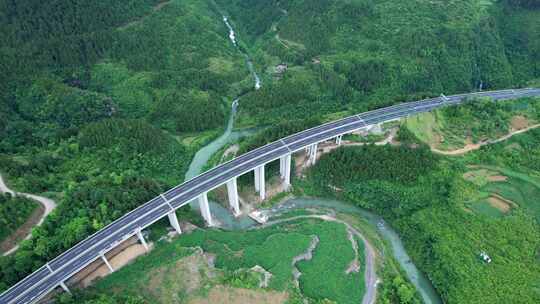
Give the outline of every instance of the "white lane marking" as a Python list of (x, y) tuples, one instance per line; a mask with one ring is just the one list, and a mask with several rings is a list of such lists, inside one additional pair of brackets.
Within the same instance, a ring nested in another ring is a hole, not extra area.
[(356, 116), (360, 122), (364, 125), (363, 127), (367, 126), (366, 125), (365, 121), (363, 120), (359, 114), (356, 115)]
[[(136, 219), (128, 224), (128, 226), (138, 221), (143, 217), (151, 213), (163, 205), (160, 205), (155, 208), (141, 216)], [(217, 178), (224, 174), (229, 172), (233, 169), (236, 169), (236, 166), (213, 177), (208, 181), (203, 184), (209, 183), (208, 182)], [(390, 115), (401, 114), (401, 110), (396, 113), (383, 113), (383, 115), (379, 115), (369, 119), (374, 119)], [(352, 124), (357, 123), (355, 122), (339, 126), (338, 126), (329, 130), (322, 131), (324, 133), (340, 128), (348, 126)], [(102, 243), (109, 238), (115, 234), (112, 234), (107, 237), (99, 242), (95, 244), (90, 248), (85, 251), (86, 252), (98, 245)], [(291, 145), (299, 141), (307, 139), (315, 136), (320, 134), (313, 134), (315, 135), (308, 136), (295, 141), (290, 144)], [(276, 150), (272, 150), (268, 152), (260, 155), (250, 160), (255, 160), (260, 158)], [(493, 94), (497, 94), (496, 92), (502, 93), (500, 91), (494, 91), (490, 92), (483, 92), (488, 95)], [(58, 271), (68, 265), (73, 259), (65, 263), (64, 266), (60, 267)], [(465, 96), (472, 95), (478, 93), (472, 93), (468, 94), (454, 95), (455, 96)], [(28, 293), (29, 290), (28, 290), (15, 298), (15, 299), (20, 298), (24, 294)], [(186, 190), (172, 199), (174, 199), (183, 194), (189, 190)], [(52, 275), (52, 274), (37, 282), (39, 283), (47, 278)], [(357, 113), (357, 117), (365, 124), (365, 122), (358, 115)], [(441, 95), (442, 95), (447, 101), (451, 99), (441, 94)], [(407, 116), (410, 112), (404, 111)], [(82, 253), (74, 257), (76, 258), (83, 254)], [(284, 146), (290, 151), (288, 145)], [(136, 211), (138, 209), (134, 209), (132, 212)], [(112, 222), (110, 225), (114, 224), (116, 222)], [(409, 105), (404, 108), (411, 107)], [(284, 143), (282, 140), (281, 142), (283, 145)], [(131, 214), (130, 212), (125, 215)], [(384, 110), (382, 109), (376, 109), (379, 110)], [(170, 205), (169, 203), (169, 207), (171, 207)], [(97, 233), (101, 231), (95, 232)], [(372, 110), (375, 111), (377, 110)], [(365, 112), (368, 113), (370, 112)], [(103, 228), (104, 229), (107, 227)]]
[(282, 140), (284, 139), (280, 139), (280, 142), (287, 148), (290, 153), (294, 152), (289, 148), (289, 146)]
[[(74, 258), (70, 260), (60, 267), (59, 267), (57, 271), (50, 274), (38, 281), (33, 286), (40, 284), (53, 276), (58, 273), (65, 274), (63, 273), (70, 274), (75, 273), (79, 271), (87, 265), (97, 257), (92, 257), (84, 266), (80, 267), (78, 266), (83, 265), (81, 260), (79, 260), (74, 263), (74, 260), (87, 253), (93, 249), (98, 245), (105, 242), (105, 241), (118, 233), (115, 234), (111, 234), (99, 242), (93, 245), (84, 252), (79, 254)], [(127, 226), (131, 225), (135, 223), (143, 217), (149, 215), (163, 206), (163, 203), (150, 212), (145, 214), (139, 218), (135, 221), (131, 222), (126, 225)], [(12, 299), (9, 303), (13, 303), (24, 295), (31, 291), (27, 289)], [(76, 270), (68, 270), (66, 267), (71, 264), (75, 264), (71, 266)], [(129, 235), (132, 231), (127, 232), (129, 233), (120, 234), (121, 238), (125, 235)], [(109, 245), (103, 250), (110, 248), (110, 243)], [(116, 241), (111, 244), (118, 244), (118, 241)], [(39, 294), (42, 290), (37, 290)], [(53, 283), (53, 286), (51, 290), (55, 288)], [(36, 297), (35, 295), (32, 299)]]

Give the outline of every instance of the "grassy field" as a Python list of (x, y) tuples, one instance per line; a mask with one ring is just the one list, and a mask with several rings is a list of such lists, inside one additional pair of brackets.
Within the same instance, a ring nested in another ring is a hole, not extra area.
[(415, 136), (423, 142), (432, 145), (438, 145), (440, 142), (440, 135), (438, 134), (439, 130), (438, 131), (439, 122), (437, 121), (436, 112), (426, 112), (428, 113), (423, 113), (410, 117), (405, 120), (405, 127), (409, 129)]
[[(323, 226), (321, 225), (314, 227), (312, 232), (319, 237), (320, 242), (313, 254), (312, 260), (308, 261), (302, 261), (298, 263), (298, 268), (302, 273), (300, 280), (300, 286), (303, 293), (311, 298), (320, 299), (329, 299), (339, 303), (358, 303), (361, 295), (365, 292), (365, 285), (363, 276), (356, 273), (346, 274), (345, 272), (349, 264), (354, 258), (354, 254), (351, 248), (351, 242), (347, 239), (339, 236), (345, 236), (347, 232), (343, 225), (335, 223), (328, 223)], [(359, 255), (363, 255), (363, 250), (359, 249)]]
[[(223, 297), (234, 299), (232, 303), (242, 303), (248, 298), (252, 299), (249, 303), (295, 303), (295, 299), (315, 301), (327, 299), (339, 303), (357, 303), (364, 293), (363, 271), (344, 273), (355, 256), (344, 225), (336, 223), (317, 220), (297, 220), (268, 228), (246, 231), (229, 232), (218, 230), (197, 230), (167, 242), (159, 242), (154, 250), (147, 255), (140, 257), (136, 262), (121, 269), (99, 281), (92, 287), (70, 299), (68, 303), (78, 303), (88, 301), (104, 294), (112, 296), (116, 294), (128, 295), (148, 303), (224, 303)], [(298, 262), (297, 266), (301, 273), (299, 290), (293, 285), (292, 262), (294, 257), (306, 252), (314, 236), (319, 237), (320, 241), (315, 248), (312, 260)], [(263, 275), (249, 269), (258, 265), (272, 274), (267, 288), (258, 287)], [(360, 269), (363, 270), (363, 245), (359, 242)], [(340, 253), (339, 259), (333, 254), (337, 249)], [(321, 280), (321, 273), (326, 279)]]
[(474, 144), (489, 140), (496, 139), (514, 131), (536, 124), (540, 119), (540, 115), (538, 99), (524, 99), (494, 103), (488, 100), (479, 100), (457, 107), (450, 107), (416, 115), (406, 119), (403, 126), (413, 133), (418, 139), (433, 148), (444, 150), (453, 150), (461, 148), (468, 144)]

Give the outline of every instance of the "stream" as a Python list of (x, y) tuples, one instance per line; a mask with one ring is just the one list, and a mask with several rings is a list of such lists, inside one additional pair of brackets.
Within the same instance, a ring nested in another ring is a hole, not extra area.
[(254, 88), (257, 90), (261, 88), (262, 83), (260, 78), (256, 72), (254, 68), (253, 63), (249, 55), (240, 48), (237, 43), (236, 34), (233, 28), (229, 22), (227, 17), (223, 15), (223, 21), (228, 29), (229, 31), (229, 38), (235, 47), (243, 54), (246, 59), (247, 66), (254, 79), (255, 85), (254, 83)]
[[(253, 129), (233, 131), (234, 124), (234, 120), (241, 97), (238, 97), (233, 101), (227, 125), (224, 132), (221, 136), (199, 150), (195, 155), (185, 175), (185, 180), (188, 180), (202, 173), (203, 168), (213, 155), (220, 149), (228, 143), (238, 140), (239, 138), (253, 134), (256, 130)], [(252, 219), (247, 216), (242, 216), (235, 218), (229, 210), (225, 208), (220, 204), (210, 199), (209, 200), (209, 205), (212, 211), (213, 218), (217, 221), (219, 226), (228, 229), (243, 229), (254, 225), (255, 223)], [(223, 21), (229, 31), (229, 38), (235, 47), (246, 59), (246, 64), (248, 69), (254, 80), (254, 89), (257, 90), (261, 88), (262, 83), (253, 66), (252, 61), (248, 54), (241, 49), (237, 44), (236, 33), (229, 22), (227, 17), (223, 15)], [(200, 210), (198, 200), (190, 201), (190, 206), (196, 210)]]
[[(315, 198), (292, 198), (272, 208), (259, 210), (270, 218), (294, 209), (313, 208), (327, 208), (342, 212), (355, 214), (367, 220), (385, 240), (391, 244), (392, 254), (404, 270), (408, 278), (419, 292), (424, 302), (428, 304), (438, 304), (443, 302), (429, 280), (423, 273), (418, 270), (408, 255), (398, 234), (379, 216), (371, 212), (348, 203), (340, 201)], [(215, 153), (226, 144), (253, 133), (253, 130), (241, 131), (232, 131), (236, 112), (240, 97), (233, 102), (227, 126), (224, 133), (218, 138), (197, 152), (186, 174), (186, 180), (200, 174), (205, 165), (211, 157)], [(208, 200), (213, 218), (220, 228), (228, 230), (243, 230), (255, 226), (256, 222), (246, 215), (235, 217), (231, 211), (214, 201)], [(237, 45), (236, 33), (228, 21), (227, 17), (223, 16), (223, 20), (229, 30), (229, 38), (234, 45), (246, 58), (247, 66), (255, 81), (255, 89), (259, 89), (261, 85), (260, 79), (254, 70), (252, 62), (247, 53), (243, 52)], [(194, 209), (199, 210), (198, 201), (194, 200), (190, 204)]]

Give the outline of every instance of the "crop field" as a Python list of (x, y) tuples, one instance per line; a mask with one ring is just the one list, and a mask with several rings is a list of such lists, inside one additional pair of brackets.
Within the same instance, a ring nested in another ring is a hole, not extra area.
[(511, 177), (505, 182), (488, 183), (482, 190), (497, 194), (525, 209), (527, 213), (531, 214), (533, 216), (540, 222), (540, 206), (537, 201), (540, 197), (540, 188), (533, 184), (522, 179)]
[(519, 173), (506, 168), (500, 168), (488, 166), (486, 167), (481, 166), (481, 169), (468, 172), (464, 174), (464, 178), (479, 186), (479, 194), (477, 198), (471, 202), (467, 203), (467, 207), (477, 213), (495, 217), (500, 217), (508, 213), (515, 208), (523, 208), (524, 211), (540, 221), (540, 207), (537, 200), (540, 196), (540, 190), (534, 177)]

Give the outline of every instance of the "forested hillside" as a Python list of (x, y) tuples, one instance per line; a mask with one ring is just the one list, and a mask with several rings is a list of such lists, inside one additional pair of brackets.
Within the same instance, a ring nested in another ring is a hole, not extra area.
[[(181, 181), (197, 148), (225, 126), (232, 100), (241, 95), (237, 127), (270, 125), (261, 136), (245, 142), (240, 153), (277, 138), (333, 118), (407, 100), (481, 89), (509, 88), (540, 84), (540, 6), (538, 0), (452, 0), (448, 1), (390, 0), (325, 0), (321, 1), (235, 0), (136, 0), (120, 1), (80, 0), (0, 0), (0, 170), (17, 191), (44, 193), (57, 199), (58, 207), (14, 254), (0, 259), (0, 291), (5, 290), (44, 263), (133, 208)], [(466, 184), (453, 170), (461, 173), (470, 164), (447, 162), (421, 147), (343, 149), (325, 158), (310, 176), (312, 182), (326, 187), (329, 177), (345, 190), (345, 198), (384, 214), (402, 231), (417, 262), (429, 273), (445, 299), (456, 304), (480, 300), (510, 302), (518, 293), (525, 301), (534, 302), (539, 298), (528, 283), (539, 273), (532, 250), (538, 246), (537, 224), (527, 212), (514, 211), (502, 219), (482, 218), (475, 200), (464, 202), (458, 194), (486, 186)], [(475, 154), (474, 160), (515, 168), (537, 160), (529, 148), (538, 150), (536, 138), (531, 145), (520, 141), (523, 151), (494, 148), (498, 158)], [(221, 15), (226, 14), (238, 33), (239, 47), (250, 55), (257, 71), (262, 74), (264, 86), (255, 91), (243, 55), (231, 43)], [(504, 259), (509, 263), (486, 269), (472, 257), (480, 246), (493, 251), (496, 261)], [(22, 220), (24, 207), (11, 219), (6, 218), (14, 211), (10, 208), (0, 212), (0, 223), (7, 223), (11, 232)], [(353, 164), (357, 171), (336, 171), (342, 164)], [(364, 152), (374, 156), (370, 164), (358, 160)], [(508, 257), (496, 247), (509, 249)], [(463, 240), (457, 245), (449, 243), (451, 239)], [(196, 138), (190, 146), (185, 137)], [(461, 252), (468, 253), (463, 264)], [(486, 233), (487, 242), (478, 241)], [(532, 203), (526, 210), (537, 210)], [(436, 225), (433, 218), (444, 218)]]
[(37, 207), (36, 203), (29, 199), (21, 196), (13, 196), (9, 194), (0, 194), (0, 225), (3, 227), (0, 233), (0, 243), (5, 240), (6, 237), (24, 223), (31, 214), (33, 210)]
[(216, 11), (207, 3), (176, 1), (157, 3), (153, 1), (135, 1), (130, 4), (103, 5), (100, 1), (77, 1), (69, 4), (59, 1), (45, 5), (38, 1), (3, 1), (1, 37), (5, 45), (1, 50), (3, 54), (2, 105), (2, 151), (10, 152), (24, 144), (43, 144), (73, 135), (82, 124), (111, 116), (143, 119), (174, 132), (222, 128), (229, 108), (222, 98), (235, 96), (241, 88), (237, 84), (247, 76), (243, 59), (227, 40), (226, 31)]
[[(403, 100), (476, 90), (527, 86), (528, 81), (540, 78), (540, 12), (536, 1), (498, 1), (480, 0), (452, 1), (384, 0), (268, 1), (218, 0), (219, 5), (226, 7), (243, 36), (251, 38), (248, 43), (260, 69), (267, 71), (267, 86), (262, 90), (252, 93), (244, 101), (243, 108), (247, 124), (251, 123), (254, 115), (266, 123), (345, 110), (359, 111)], [(288, 65), (287, 71), (278, 76), (274, 67), (279, 63)]]
[[(415, 264), (428, 274), (445, 303), (537, 303), (540, 299), (536, 286), (540, 272), (537, 255), (540, 241), (538, 198), (540, 194), (539, 172), (537, 167), (540, 142), (540, 131), (534, 130), (505, 142), (486, 147), (463, 158), (445, 158), (435, 155), (425, 146), (417, 143), (395, 147), (381, 146), (346, 147), (323, 156), (318, 163), (308, 174), (306, 189), (310, 195), (329, 195), (339, 197), (380, 214), (398, 230)], [(483, 250), (490, 255), (492, 263), (485, 263), (479, 256)]]
[[(205, 130), (219, 130), (224, 127), (232, 98), (248, 87), (252, 87), (244, 59), (228, 40), (226, 28), (216, 7), (208, 1), (135, 1), (106, 3), (102, 1), (6, 1), (0, 1), (1, 76), (0, 87), (0, 170), (18, 191), (47, 194), (57, 198), (59, 206), (20, 248), (14, 255), (0, 258), (0, 291), (8, 287), (42, 264), (123, 214), (168, 188), (182, 181), (193, 154), (204, 141), (192, 146), (184, 146), (178, 139), (189, 133), (192, 137)], [(1, 214), (2, 221), (7, 220), (6, 214)]]

